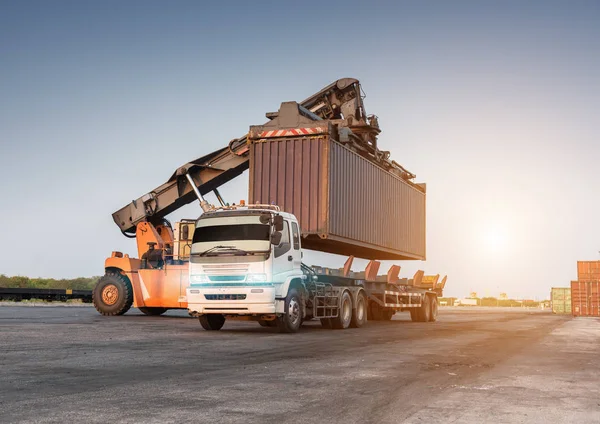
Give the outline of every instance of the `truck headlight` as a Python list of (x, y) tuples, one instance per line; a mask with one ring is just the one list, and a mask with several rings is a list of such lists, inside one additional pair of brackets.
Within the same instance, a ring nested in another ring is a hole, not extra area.
[(206, 274), (196, 274), (190, 276), (190, 282), (195, 283), (206, 283), (210, 281), (208, 275)]
[(248, 274), (246, 280), (248, 282), (266, 282), (267, 280), (267, 275), (263, 273), (260, 273), (256, 274)]

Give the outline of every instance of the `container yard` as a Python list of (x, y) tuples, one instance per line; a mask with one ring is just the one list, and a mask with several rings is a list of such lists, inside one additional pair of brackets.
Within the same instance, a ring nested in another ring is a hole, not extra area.
[(0, 248), (0, 424), (40, 423), (361, 424), (600, 423), (600, 199), (598, 192), (600, 141), (600, 1), (563, 2), (333, 1), (274, 2), (44, 1), (3, 1), (0, 16), (0, 216), (3, 238)]

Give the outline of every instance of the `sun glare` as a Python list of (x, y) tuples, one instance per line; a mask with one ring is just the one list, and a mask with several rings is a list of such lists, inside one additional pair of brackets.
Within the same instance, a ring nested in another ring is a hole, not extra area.
[(491, 251), (495, 253), (499, 253), (505, 251), (507, 246), (507, 233), (506, 229), (501, 226), (497, 225), (489, 225), (483, 232), (483, 242), (487, 250)]

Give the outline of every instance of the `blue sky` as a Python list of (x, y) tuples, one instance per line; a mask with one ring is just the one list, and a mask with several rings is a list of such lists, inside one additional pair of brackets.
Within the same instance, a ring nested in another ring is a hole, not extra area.
[[(121, 235), (110, 214), (166, 180), (179, 165), (221, 147), (247, 132), (249, 126), (265, 122), (264, 113), (276, 110), (282, 101), (300, 100), (340, 77), (357, 77), (364, 87), (367, 112), (378, 115), (382, 129), (379, 146), (428, 185), (428, 259), (424, 262), (403, 262), (403, 276), (420, 268), (449, 275), (446, 294), (461, 296), (473, 290), (481, 295), (505, 292), (515, 296), (547, 297), (551, 286), (565, 286), (576, 277), (576, 260), (600, 260), (600, 200), (598, 194), (600, 147), (597, 120), (600, 110), (600, 3), (589, 1), (488, 2), (434, 1), (406, 2), (184, 2), (3, 1), (0, 5), (0, 217), (4, 225), (0, 273), (60, 278), (103, 274), (104, 259), (113, 250), (135, 253), (135, 243)], [(248, 197), (246, 174), (221, 189), (230, 202)], [(307, 262), (339, 267), (345, 258), (308, 254)], [(198, 207), (194, 203), (171, 215), (171, 220), (198, 215)]]

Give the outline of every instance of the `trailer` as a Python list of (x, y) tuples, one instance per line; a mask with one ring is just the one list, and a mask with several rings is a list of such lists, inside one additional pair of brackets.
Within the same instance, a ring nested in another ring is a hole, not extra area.
[(92, 303), (92, 290), (56, 289), (44, 289), (22, 288), (0, 288), (0, 300), (6, 300), (19, 302), (23, 300), (28, 300), (37, 299), (41, 300), (66, 302), (68, 300), (78, 299), (85, 303)]

